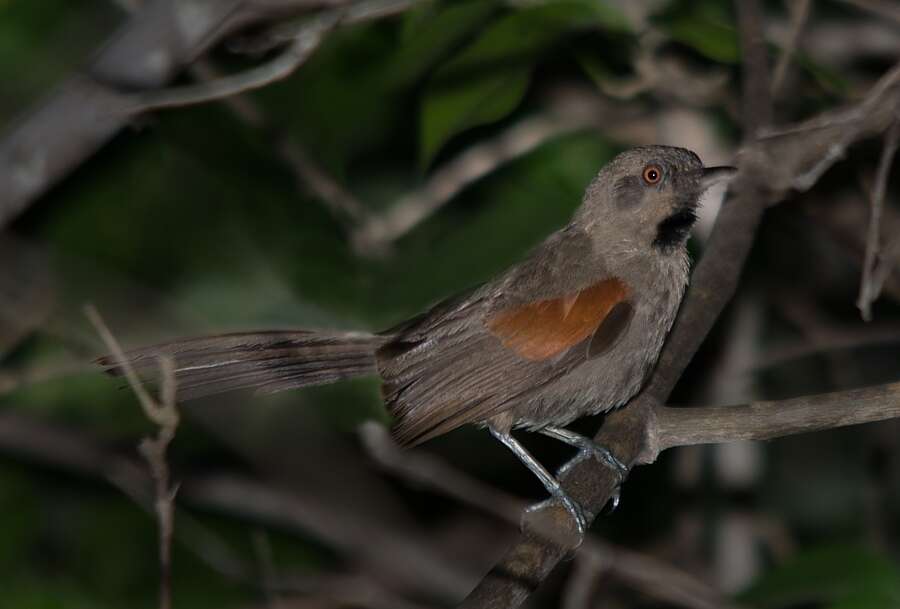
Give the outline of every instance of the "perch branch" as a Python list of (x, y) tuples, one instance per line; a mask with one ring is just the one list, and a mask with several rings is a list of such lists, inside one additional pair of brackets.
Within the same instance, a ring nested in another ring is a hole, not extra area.
[(661, 407), (655, 411), (653, 435), (659, 440), (656, 453), (672, 447), (743, 440), (767, 440), (791, 435), (878, 421), (900, 417), (900, 382), (883, 385), (777, 401), (760, 401), (742, 405), (686, 408)]

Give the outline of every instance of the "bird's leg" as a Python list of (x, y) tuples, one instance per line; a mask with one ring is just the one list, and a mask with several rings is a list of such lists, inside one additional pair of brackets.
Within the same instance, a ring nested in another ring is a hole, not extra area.
[(575, 522), (579, 537), (583, 538), (586, 527), (586, 519), (581, 506), (564, 491), (556, 478), (545, 468), (514, 438), (508, 433), (499, 432), (493, 428), (489, 428), (492, 435), (514, 453), (518, 458), (542, 483), (552, 497), (546, 501), (534, 505), (527, 508), (526, 513), (541, 510), (548, 501), (558, 501), (570, 514)]
[(587, 459), (594, 458), (614, 470), (619, 478), (612, 496), (610, 497), (611, 509), (615, 510), (618, 505), (620, 497), (620, 487), (628, 472), (628, 468), (605, 447), (596, 443), (591, 439), (561, 427), (548, 426), (539, 430), (539, 433), (558, 440), (577, 448), (579, 451), (577, 455), (562, 465), (557, 472), (557, 477), (561, 476), (577, 464)]

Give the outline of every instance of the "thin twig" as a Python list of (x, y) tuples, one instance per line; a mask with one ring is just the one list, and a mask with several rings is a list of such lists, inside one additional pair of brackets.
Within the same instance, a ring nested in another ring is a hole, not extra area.
[(439, 210), (466, 188), (506, 164), (525, 155), (552, 140), (569, 134), (603, 125), (614, 135), (643, 117), (643, 111), (607, 103), (597, 96), (572, 93), (557, 98), (544, 113), (522, 120), (491, 139), (473, 145), (435, 171), (423, 186), (402, 196), (382, 213), (370, 216), (353, 234), (353, 242), (356, 250), (363, 253), (378, 252), (406, 234)]
[(518, 123), (496, 138), (472, 146), (451, 162), (441, 167), (422, 188), (406, 194), (381, 215), (372, 217), (354, 236), (354, 245), (358, 251), (378, 250), (405, 234), (433, 214), (466, 187), (494, 171), (500, 166), (533, 150), (550, 140), (588, 126), (588, 121), (554, 118), (541, 115)]
[(159, 357), (161, 383), (160, 402), (155, 401), (145, 389), (132, 366), (126, 360), (123, 350), (96, 309), (91, 304), (85, 307), (86, 314), (107, 347), (119, 361), (123, 362), (122, 367), (129, 384), (138, 399), (148, 419), (158, 427), (156, 436), (144, 438), (139, 445), (139, 450), (149, 466), (155, 485), (155, 507), (158, 521), (160, 570), (160, 609), (170, 609), (172, 605), (171, 572), (171, 550), (174, 531), (174, 500), (177, 490), (170, 482), (170, 475), (167, 459), (167, 449), (174, 437), (179, 423), (179, 415), (176, 404), (175, 365), (170, 357)]
[(791, 17), (791, 26), (787, 41), (782, 50), (774, 71), (771, 86), (771, 94), (773, 98), (778, 97), (792, 59), (796, 51), (802, 31), (809, 18), (811, 4), (811, 0), (788, 0), (788, 6)]
[(887, 183), (893, 161), (900, 139), (900, 119), (895, 121), (884, 137), (883, 148), (870, 198), (870, 213), (862, 275), (857, 305), (864, 320), (871, 321), (872, 316), (871, 309), (872, 303), (879, 297), (883, 284), (883, 280), (877, 286), (874, 279), (874, 274), (877, 266), (882, 265), (890, 267), (890, 257), (886, 259), (879, 256), (881, 236), (881, 219)]
[[(187, 477), (179, 488), (179, 502), (207, 512), (221, 513), (264, 527), (274, 526), (308, 537), (312, 535), (328, 546), (338, 549), (350, 563), (358, 564), (374, 581), (392, 581), (392, 587), (451, 598), (459, 597), (473, 574), (463, 566), (437, 555), (430, 537), (413, 535), (398, 523), (373, 519), (367, 505), (342, 505), (328, 512), (311, 509), (309, 493), (295, 493), (232, 473), (223, 472), (202, 477)], [(153, 482), (142, 463), (104, 447), (84, 433), (21, 415), (9, 408), (0, 413), (0, 454), (79, 476), (86, 476), (109, 482), (140, 506), (155, 515), (151, 487)], [(239, 581), (256, 582), (253, 565), (212, 531), (193, 519), (189, 512), (180, 509), (175, 539), (216, 571)], [(305, 591), (288, 573), (282, 573), (279, 584), (285, 592)], [(368, 546), (371, 557), (361, 556), (359, 549)]]
[(356, 24), (406, 11), (419, 0), (369, 0), (349, 7), (343, 7), (317, 15), (304, 24), (284, 51), (273, 59), (261, 65), (237, 74), (227, 76), (211, 81), (178, 87), (142, 92), (133, 95), (133, 105), (128, 108), (129, 113), (139, 113), (167, 108), (194, 105), (219, 100), (261, 88), (288, 77), (302, 65), (321, 44), (328, 33), (338, 26)]
[(268, 609), (280, 609), (281, 603), (279, 596), (280, 584), (280, 577), (276, 568), (272, 546), (268, 534), (263, 530), (258, 530), (253, 533), (252, 540), (259, 567), (262, 583)]
[[(263, 108), (249, 95), (236, 95), (221, 100), (240, 120), (268, 134), (274, 150), (292, 174), (298, 190), (309, 190), (319, 198), (337, 221), (343, 224), (359, 225), (368, 214), (365, 205), (333, 177), (311, 157), (297, 141), (275, 127), (267, 120)], [(200, 61), (192, 69), (193, 74), (202, 81), (212, 81), (221, 77), (208, 62)]]
[(738, 16), (743, 75), (743, 118), (745, 139), (755, 139), (760, 131), (772, 122), (771, 88), (769, 75), (767, 47), (763, 34), (763, 8), (758, 0), (735, 0), (735, 5)]
[[(72, 74), (3, 133), (0, 142), (0, 225), (4, 225), (27, 208), (33, 201), (81, 164), (135, 118), (136, 100), (127, 92), (153, 90), (163, 86), (212, 46), (240, 28), (324, 9), (334, 11), (347, 4), (350, 0), (223, 0), (202, 3), (203, 10), (197, 11), (197, 2), (173, 2), (169, 0), (146, 0), (101, 48), (90, 65)], [(349, 9), (343, 23), (354, 22), (355, 9)], [(393, 5), (385, 3), (386, 10)]]
[(886, 18), (900, 25), (900, 7), (894, 1), (878, 0), (841, 0), (845, 3), (870, 12), (880, 17)]

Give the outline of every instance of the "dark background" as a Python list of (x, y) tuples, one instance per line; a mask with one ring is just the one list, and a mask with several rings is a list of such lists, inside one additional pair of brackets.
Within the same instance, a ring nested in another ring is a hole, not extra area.
[[(498, 2), (427, 2), (378, 22), (337, 27), (295, 75), (239, 99), (252, 109), (221, 102), (147, 113), (18, 217), (4, 234), (0, 273), (0, 607), (155, 607), (159, 579), (155, 520), (143, 507), (149, 487), (135, 445), (153, 431), (131, 393), (90, 365), (104, 349), (81, 309), (93, 302), (125, 347), (206, 332), (273, 327), (384, 328), (498, 272), (567, 220), (593, 174), (618, 151), (638, 143), (666, 143), (695, 149), (708, 165), (732, 161), (740, 142), (740, 58), (732, 4), (710, 0)], [(516, 526), (395, 473), (383, 473), (359, 442), (358, 428), (366, 420), (386, 421), (374, 379), (271, 396), (233, 396), (187, 403), (169, 456), (173, 479), (180, 483), (173, 550), (173, 594), (176, 607), (370, 607), (449, 606), (463, 597), (511, 540)], [(900, 605), (900, 427), (887, 422), (765, 443), (678, 449), (630, 475), (618, 511), (597, 521), (590, 535), (690, 573), (744, 606), (767, 608), (893, 609)], [(741, 403), (889, 382), (900, 377), (900, 278), (891, 277), (868, 325), (855, 309), (872, 181), (882, 144), (874, 139), (857, 146), (810, 191), (781, 203), (767, 214), (735, 300), (677, 388), (672, 402), (687, 405)], [(893, 3), (814, 1), (776, 95), (776, 123), (788, 123), (859, 98), (899, 56), (900, 23), (868, 9)], [(81, 69), (137, 3), (102, 0), (0, 0), (0, 124), (7, 128), (71, 73)], [(534, 607), (670, 607), (651, 586), (633, 582), (595, 556), (566, 563), (533, 600)], [(530, 500), (543, 497), (539, 483), (485, 432), (466, 428), (418, 449), (482, 481)], [(435, 212), (394, 240), (366, 241), (365, 226), (474, 150), (485, 153), (463, 166), (486, 169)], [(208, 70), (237, 73), (279, 54), (278, 30), (303, 24), (303, 17), (247, 29), (218, 45), (177, 82), (195, 82)], [(773, 68), (785, 52), (799, 2), (767, 2), (764, 25)], [(900, 225), (894, 186), (889, 184), (882, 232), (889, 243)], [(556, 465), (569, 454), (551, 441), (525, 438), (546, 463)], [(699, 257), (719, 201), (712, 196), (690, 247)], [(574, 599), (580, 569), (596, 573), (585, 605)], [(521, 153), (507, 154), (491, 142), (523, 142), (523, 134), (540, 136)], [(310, 170), (345, 192), (344, 198), (310, 181)], [(349, 195), (363, 214), (333, 211)]]

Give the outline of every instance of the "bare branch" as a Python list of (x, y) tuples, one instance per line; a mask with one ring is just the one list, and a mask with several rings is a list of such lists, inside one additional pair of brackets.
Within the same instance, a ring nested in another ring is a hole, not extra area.
[[(4, 225), (21, 212), (33, 201), (94, 153), (134, 118), (141, 105), (127, 91), (146, 91), (162, 87), (187, 65), (227, 35), (249, 24), (278, 19), (322, 8), (339, 9), (350, 0), (223, 0), (214, 2), (147, 0), (103, 46), (90, 66), (69, 78), (8, 129), (0, 140), (0, 225)], [(349, 8), (344, 23), (365, 17)]]
[[(180, 503), (228, 515), (265, 526), (275, 526), (316, 538), (340, 552), (376, 579), (388, 580), (401, 589), (453, 598), (462, 594), (473, 576), (470, 569), (452, 562), (436, 553), (431, 537), (417, 535), (393, 522), (374, 519), (364, 505), (318, 506), (308, 493), (295, 493), (235, 474), (223, 472), (199, 477), (185, 477), (179, 488)], [(31, 419), (7, 409), (0, 413), (0, 453), (70, 473), (109, 481), (143, 507), (154, 510), (153, 499), (147, 492), (153, 481), (139, 462), (103, 447), (92, 439), (70, 429)], [(242, 579), (252, 578), (253, 567), (184, 511), (180, 511), (176, 540), (219, 572)], [(280, 583), (286, 591), (297, 590), (293, 581), (284, 573)]]
[(887, 183), (890, 171), (900, 138), (900, 120), (896, 120), (885, 135), (882, 152), (873, 187), (870, 196), (870, 213), (862, 275), (857, 305), (860, 310), (862, 318), (866, 321), (870, 321), (872, 317), (871, 308), (872, 304), (879, 296), (884, 282), (884, 278), (876, 285), (875, 272), (877, 267), (886, 264), (889, 268), (892, 264), (879, 256), (881, 237), (881, 220)]
[(419, 0), (369, 0), (355, 5), (339, 8), (316, 16), (303, 26), (285, 50), (271, 61), (241, 73), (224, 77), (211, 81), (167, 89), (147, 91), (133, 95), (134, 105), (128, 108), (128, 113), (140, 113), (167, 108), (201, 104), (222, 99), (264, 87), (287, 77), (297, 70), (321, 44), (327, 34), (340, 25), (356, 24), (405, 11)]
[(146, 390), (130, 362), (126, 362), (121, 358), (125, 358), (124, 352), (119, 344), (93, 305), (87, 305), (85, 309), (85, 313), (104, 343), (117, 360), (123, 360), (122, 369), (128, 383), (138, 400), (146, 417), (156, 424), (162, 426), (165, 422), (160, 418), (159, 407)]
[[(177, 489), (171, 486), (167, 455), (168, 448), (175, 435), (179, 422), (179, 415), (176, 404), (175, 364), (170, 357), (160, 357), (159, 364), (162, 381), (161, 402), (157, 403), (149, 394), (143, 386), (130, 362), (123, 365), (125, 376), (149, 420), (158, 426), (157, 436), (144, 438), (138, 447), (149, 467), (155, 484), (155, 506), (159, 528), (160, 585), (159, 609), (171, 609), (172, 603), (171, 578), (171, 550), (174, 531), (174, 500)], [(117, 359), (125, 356), (123, 350), (95, 308), (89, 305), (85, 309), (86, 314), (107, 347)]]
[(745, 139), (752, 139), (756, 137), (760, 129), (770, 125), (772, 118), (771, 89), (770, 83), (766, 42), (763, 33), (762, 19), (763, 20), (762, 8), (757, 0), (735, 0), (740, 36), (743, 76), (743, 117), (745, 133)]
[(279, 596), (280, 583), (280, 576), (276, 568), (272, 546), (268, 534), (262, 530), (253, 532), (252, 541), (259, 566), (260, 574), (267, 603), (267, 609), (281, 609), (281, 604)]
[(656, 410), (654, 437), (658, 438), (657, 450), (661, 451), (671, 447), (739, 440), (766, 440), (791, 435), (866, 423), (900, 417), (900, 382), (891, 384), (777, 401), (763, 401), (737, 406), (694, 407), (684, 408), (663, 407)]
[(439, 209), (469, 185), (492, 172), (500, 166), (533, 150), (552, 139), (587, 126), (587, 121), (564, 118), (558, 119), (545, 116), (537, 116), (518, 123), (495, 139), (477, 144), (468, 149), (455, 159), (439, 169), (422, 188), (411, 192), (402, 197), (385, 212), (370, 219), (354, 236), (354, 245), (358, 251), (378, 250), (405, 234)]
[[(293, 175), (298, 190), (309, 190), (318, 196), (337, 221), (354, 225), (361, 223), (367, 215), (365, 205), (313, 160), (298, 142), (287, 134), (279, 131), (268, 121), (261, 106), (250, 96), (236, 95), (221, 100), (240, 120), (269, 134), (275, 151)], [(192, 67), (192, 71), (199, 80), (212, 81), (221, 77), (207, 62), (199, 61)]]
[(359, 428), (360, 437), (367, 452), (381, 468), (416, 484), (428, 487), (473, 506), (502, 520), (517, 519), (521, 511), (525, 507), (524, 502), (483, 483), (469, 477), (439, 459), (420, 452), (412, 455), (407, 451), (401, 451), (383, 425), (373, 422), (367, 422)]
[(811, 4), (811, 0), (788, 0), (787, 2), (791, 16), (791, 25), (787, 42), (783, 48), (773, 75), (771, 87), (771, 95), (774, 99), (780, 91), (792, 59), (798, 45), (800, 36), (809, 17)]
[(900, 24), (900, 8), (896, 3), (884, 0), (842, 0), (847, 4), (852, 5), (881, 17), (886, 18)]
[(372, 216), (353, 233), (353, 242), (357, 251), (364, 253), (381, 251), (392, 242), (399, 239), (443, 207), (467, 187), (504, 165), (531, 152), (549, 141), (567, 134), (603, 125), (608, 135), (615, 136), (634, 122), (642, 113), (609, 103), (593, 95), (570, 94), (555, 100), (548, 112), (522, 120), (492, 139), (474, 145), (438, 169), (422, 187), (403, 196), (380, 214)]

